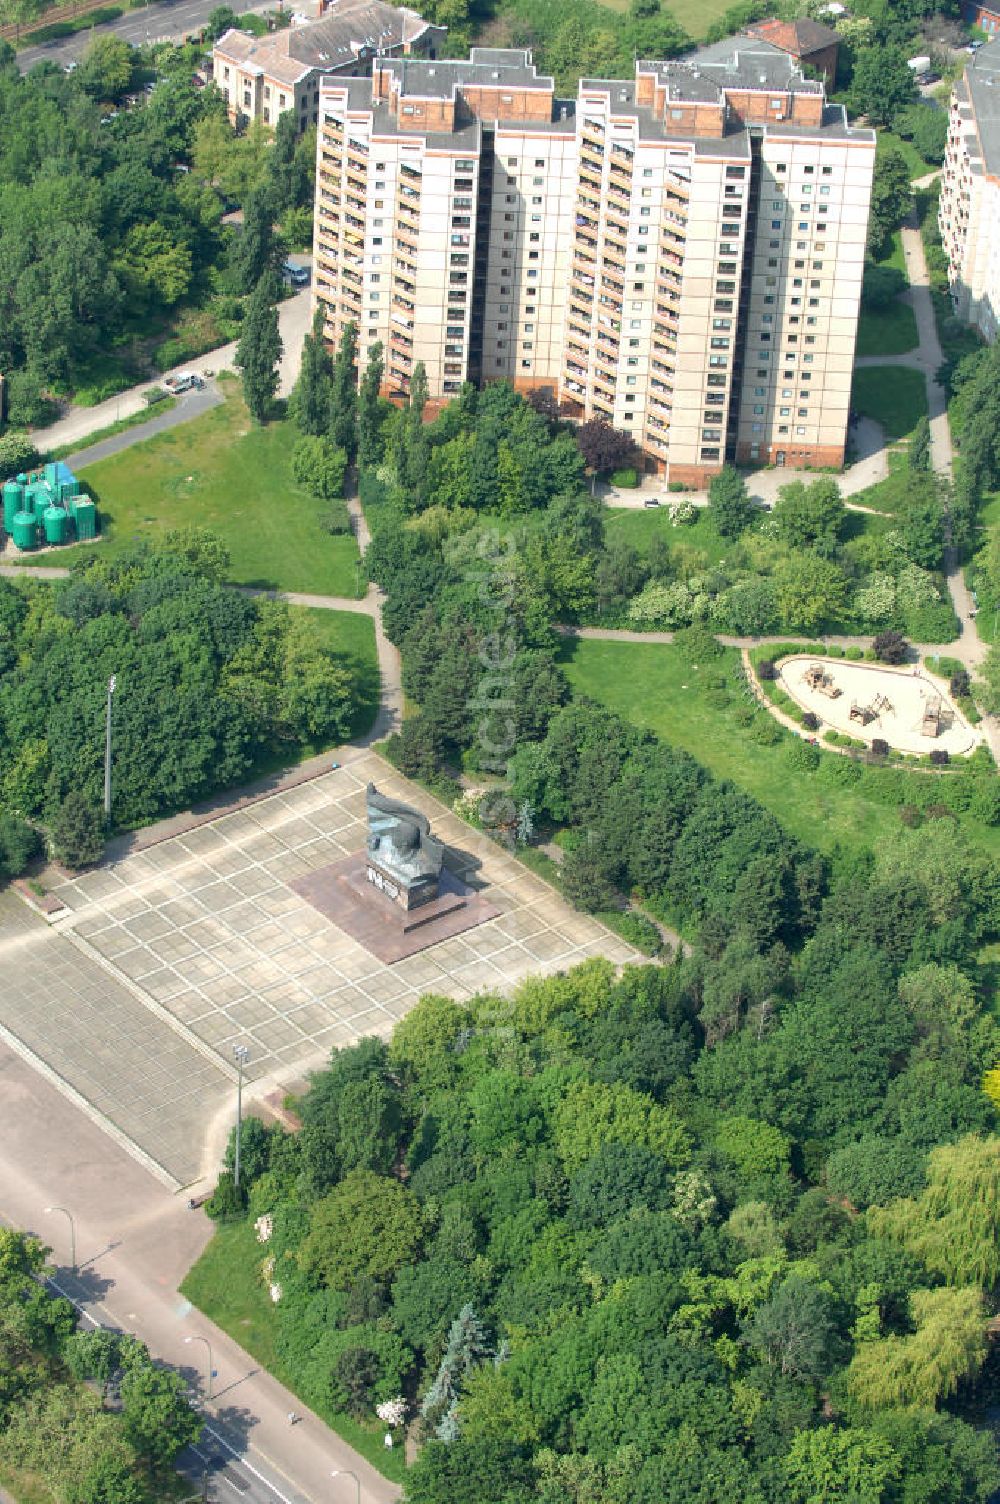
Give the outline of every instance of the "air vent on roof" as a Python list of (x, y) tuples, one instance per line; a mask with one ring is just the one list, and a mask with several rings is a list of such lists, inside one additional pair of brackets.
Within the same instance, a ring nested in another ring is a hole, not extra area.
[(619, 100), (622, 102), (627, 102), (629, 96), (627, 91), (629, 90), (623, 89), (619, 91)]
[(498, 70), (493, 70), (491, 76), (493, 79), (498, 80), (500, 75)]
[(765, 73), (761, 73), (759, 76), (759, 81), (763, 86), (767, 81), (767, 77)]
[(435, 76), (436, 71), (434, 67), (430, 67), (428, 70), (428, 75), (432, 77)]

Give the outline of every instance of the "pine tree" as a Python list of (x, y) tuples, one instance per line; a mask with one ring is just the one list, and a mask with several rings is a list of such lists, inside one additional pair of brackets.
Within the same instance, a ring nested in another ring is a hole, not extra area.
[(430, 456), (429, 446), (424, 432), (423, 417), (429, 394), (425, 367), (422, 361), (416, 364), (411, 381), (409, 402), (405, 412), (405, 420), (399, 426), (397, 432), (397, 474), (404, 491), (418, 510), (422, 504), (426, 487), (427, 470)]
[(326, 436), (331, 403), (333, 365), (323, 338), (324, 322), (323, 304), (317, 304), (312, 331), (304, 340), (301, 367), (293, 398), (295, 418), (301, 433), (315, 437)]
[(384, 371), (383, 348), (381, 342), (376, 342), (369, 350), (368, 361), (361, 384), (358, 405), (357, 429), (359, 462), (364, 466), (376, 465), (383, 458), (384, 442), (382, 433), (383, 421), (380, 392)]
[(356, 323), (350, 322), (344, 328), (334, 363), (329, 414), (329, 436), (335, 444), (353, 458), (357, 447), (357, 346), (358, 332)]
[(242, 370), (244, 399), (253, 418), (261, 424), (265, 421), (278, 387), (279, 376), (278, 367), (283, 348), (278, 326), (277, 306), (278, 287), (275, 273), (269, 272), (260, 278), (250, 299), (234, 364)]
[(435, 1378), (423, 1401), (421, 1412), (424, 1419), (433, 1429), (438, 1440), (452, 1442), (458, 1434), (457, 1413), (461, 1381), (474, 1368), (496, 1355), (484, 1323), (478, 1318), (472, 1305), (466, 1304), (451, 1325), (447, 1346)]
[(910, 438), (907, 453), (907, 463), (910, 470), (924, 472), (930, 470), (930, 430), (928, 418), (924, 415), (919, 420)]

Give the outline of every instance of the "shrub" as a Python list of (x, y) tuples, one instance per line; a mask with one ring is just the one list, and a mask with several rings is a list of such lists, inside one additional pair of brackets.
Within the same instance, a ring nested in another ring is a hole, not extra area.
[(811, 732), (815, 732), (819, 729), (820, 721), (818, 716), (813, 711), (807, 711), (802, 714), (802, 719), (801, 723), (805, 729)]
[(846, 647), (845, 656), (848, 661), (860, 661), (864, 657), (864, 653), (862, 649), (855, 645)]
[(777, 671), (775, 663), (772, 660), (764, 659), (757, 666), (757, 676), (762, 681), (774, 681), (777, 677)]
[(875, 757), (883, 758), (887, 757), (889, 753), (889, 745), (884, 739), (878, 738), (874, 738), (871, 743), (871, 752)]
[(223, 1170), (220, 1174), (215, 1190), (205, 1205), (205, 1210), (210, 1219), (221, 1220), (242, 1217), (246, 1209), (247, 1199), (246, 1187), (243, 1182), (238, 1188), (235, 1184), (232, 1170)]
[(678, 481), (670, 481), (668, 487), (669, 492), (674, 493), (680, 493), (684, 492), (688, 489), (685, 484)]
[(633, 911), (610, 910), (600, 913), (598, 917), (625, 940), (647, 956), (656, 956), (662, 949), (662, 940), (657, 926), (644, 915)]
[(873, 644), (874, 653), (878, 661), (892, 665), (898, 665), (903, 663), (907, 654), (908, 644), (902, 633), (893, 629), (889, 629), (879, 633), (875, 638)]
[(906, 803), (901, 806), (899, 812), (901, 821), (904, 826), (908, 828), (915, 828), (919, 826), (921, 822), (921, 814), (919, 809), (914, 803)]
[(342, 499), (335, 499), (327, 514), (324, 525), (327, 531), (334, 536), (349, 535), (352, 531), (350, 515), (346, 506)]
[(0, 481), (30, 468), (38, 458), (37, 451), (29, 435), (16, 432), (10, 432), (0, 438)]
[(38, 834), (32, 826), (17, 816), (0, 810), (0, 876), (16, 877), (20, 875), (37, 852), (40, 845)]
[(348, 459), (344, 450), (338, 447), (325, 437), (305, 435), (294, 444), (291, 457), (291, 471), (295, 480), (306, 487), (314, 496), (330, 500), (342, 496), (344, 480)]
[(959, 698), (967, 696), (971, 693), (971, 681), (967, 670), (961, 668), (951, 674), (949, 681), (949, 689), (952, 696)]
[(72, 790), (66, 796), (51, 822), (51, 837), (53, 853), (57, 859), (74, 869), (90, 865), (100, 860), (104, 850), (105, 836), (102, 815), (96, 805), (78, 790)]
[(674, 635), (674, 644), (681, 652), (687, 661), (693, 665), (700, 665), (716, 660), (724, 654), (725, 650), (707, 627), (697, 623), (677, 630)]
[(628, 489), (638, 487), (639, 479), (637, 471), (631, 467), (615, 470), (610, 477), (611, 486)]
[[(950, 761), (950, 755), (947, 749), (943, 748), (933, 748), (930, 753), (930, 760), (933, 765), (938, 766), (942, 766), (947, 765)], [(927, 813), (930, 815), (930, 808)]]

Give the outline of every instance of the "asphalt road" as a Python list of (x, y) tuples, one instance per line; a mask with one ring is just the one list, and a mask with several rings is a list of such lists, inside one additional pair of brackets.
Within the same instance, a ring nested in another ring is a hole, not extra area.
[[(189, 1211), (185, 1198), (171, 1193), (5, 1043), (0, 1044), (0, 1220), (36, 1233), (54, 1248), (55, 1283), (86, 1312), (83, 1325), (100, 1324), (130, 1331), (146, 1343), (155, 1359), (172, 1364), (203, 1397), (206, 1393), (207, 1341), (211, 1344), (213, 1376), (212, 1400), (203, 1400), (207, 1426), (201, 1442), (182, 1461), (199, 1490), (207, 1467), (214, 1504), (336, 1504), (354, 1499), (354, 1485), (349, 1478), (331, 1479), (333, 1472), (349, 1468), (360, 1476), (360, 1504), (391, 1504), (400, 1493), (311, 1414), (224, 1333), (207, 1320), (178, 1293), (178, 1284), (211, 1237), (211, 1225), (202, 1213)], [(69, 1222), (59, 1206), (73, 1215), (77, 1272), (73, 1274)], [(303, 1418), (291, 1427), (286, 1417), (293, 1407)]]
[[(18, 50), (18, 62), (21, 72), (25, 73), (39, 61), (52, 61), (62, 65), (83, 55), (94, 31), (114, 33), (134, 46), (165, 39), (176, 40), (201, 29), (219, 0), (159, 0), (159, 3), (147, 4), (138, 10), (126, 12), (121, 18), (78, 33), (71, 37)], [(272, 4), (265, 4), (258, 0), (227, 0), (237, 14), (274, 8)]]

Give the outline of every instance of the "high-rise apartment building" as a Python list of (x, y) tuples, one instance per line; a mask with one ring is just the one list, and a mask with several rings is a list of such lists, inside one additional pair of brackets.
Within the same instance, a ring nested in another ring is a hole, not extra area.
[(977, 329), (986, 339), (994, 340), (1000, 318), (1000, 42), (992, 42), (977, 51), (952, 93), (938, 217), (943, 246), (949, 261), (949, 282), (955, 315)]
[(699, 484), (729, 457), (748, 463), (840, 465), (843, 459), (874, 153), (874, 133), (848, 128), (842, 109), (827, 104), (822, 83), (804, 78), (787, 52), (744, 36), (702, 50), (683, 62), (637, 62), (633, 81), (582, 80), (576, 101), (557, 100), (552, 79), (538, 75), (527, 52), (476, 48), (464, 62), (375, 61), (372, 80), (331, 78), (321, 85), (314, 286), (332, 342), (349, 320), (358, 324), (361, 361), (376, 340), (385, 347), (387, 395), (405, 395), (417, 361), (425, 364), (431, 395), (445, 400), (466, 382), (508, 378), (520, 389), (551, 388), (571, 417), (600, 415), (632, 434), (650, 466), (676, 480)]

